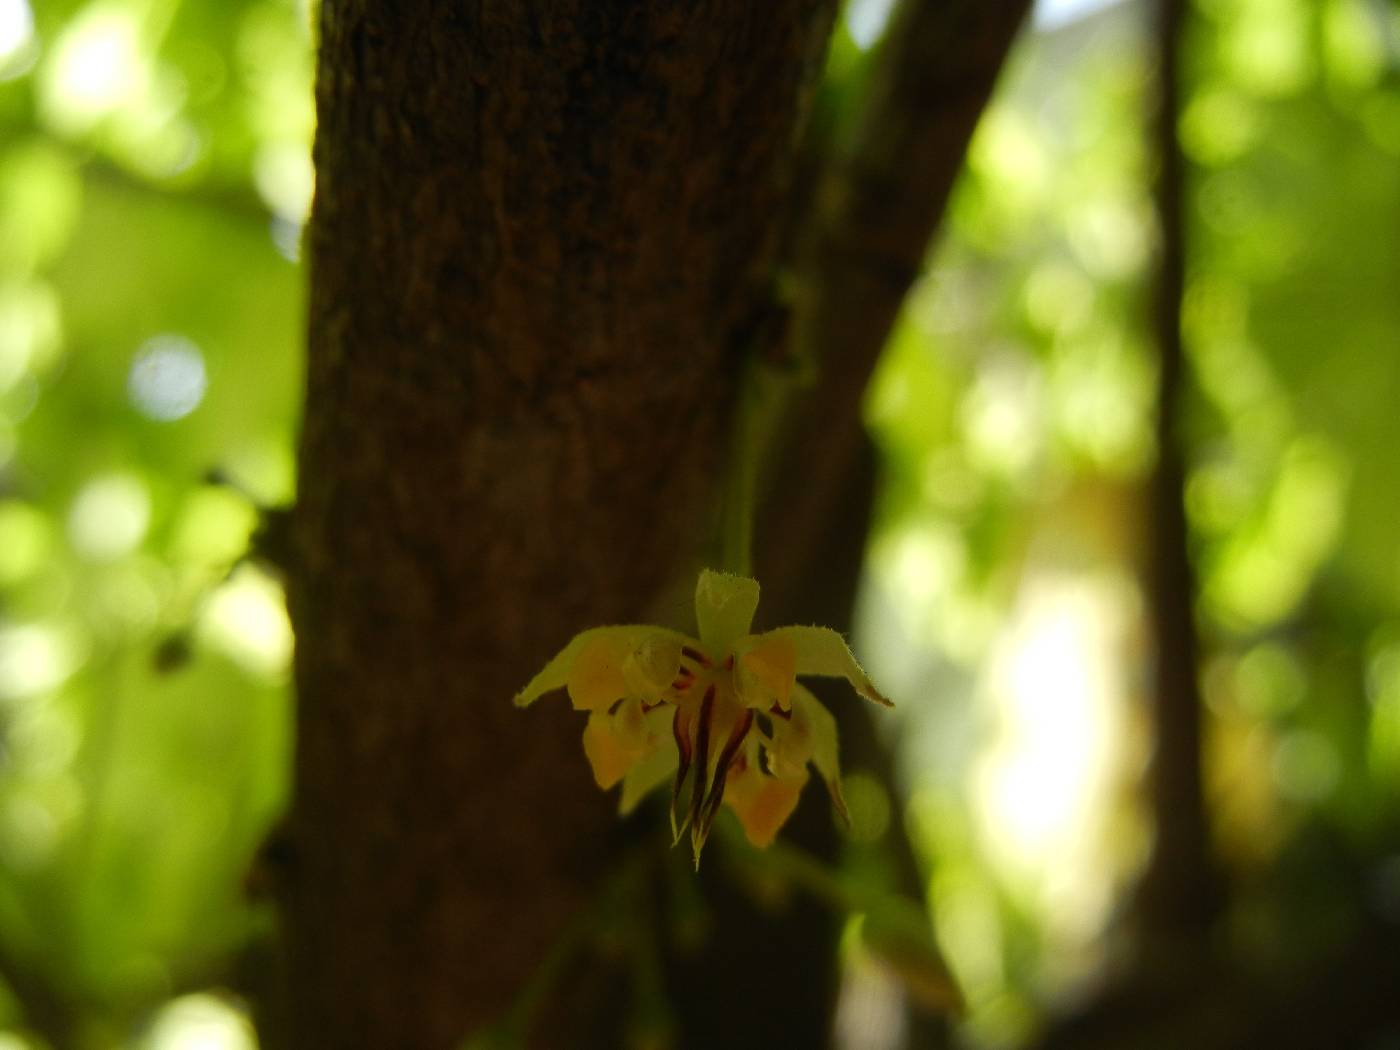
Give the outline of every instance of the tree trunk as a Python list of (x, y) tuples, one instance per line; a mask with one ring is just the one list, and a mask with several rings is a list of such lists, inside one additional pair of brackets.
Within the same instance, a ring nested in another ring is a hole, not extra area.
[[(636, 618), (709, 526), (712, 480), (725, 448), (731, 395), (748, 328), (770, 310), (773, 254), (794, 142), (830, 27), (835, 0), (721, 0), (707, 4), (443, 4), (329, 0), (322, 7), (316, 202), (310, 232), (309, 365), (288, 598), (297, 632), (298, 754), (284, 903), (288, 946), (289, 1041), (297, 1047), (447, 1047), (497, 1015), (539, 963), (608, 863), (614, 801), (594, 789), (578, 743), (582, 724), (563, 700), (519, 713), (510, 696), (577, 628)], [(588, 1045), (586, 1003), (567, 1043)]]

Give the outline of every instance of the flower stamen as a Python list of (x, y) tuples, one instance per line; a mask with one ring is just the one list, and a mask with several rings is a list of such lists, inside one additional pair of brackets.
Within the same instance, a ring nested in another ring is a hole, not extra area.
[(699, 823), (709, 783), (709, 751), (711, 724), (713, 715), (715, 696), (715, 686), (711, 683), (704, 696), (701, 706), (695, 744), (696, 770), (695, 782), (692, 786), (689, 819), (692, 826), (692, 836)]
[(693, 838), (698, 837), (698, 841), (693, 843), (697, 858), (707, 836), (722, 802), (729, 769), (734, 764), (740, 748), (754, 722), (754, 711), (747, 708), (734, 727), (720, 754), (713, 782), (702, 810), (700, 819), (692, 830)]
[[(766, 846), (793, 811), (811, 765), (822, 776), (838, 813), (844, 817), (835, 718), (797, 679), (804, 676), (845, 678), (861, 697), (888, 706), (862, 669), (841, 634), (826, 627), (793, 625), (753, 635), (750, 630), (759, 594), (756, 580), (703, 569), (696, 584), (696, 637), (663, 627), (629, 624), (589, 628), (579, 633), (514, 697), (522, 708), (551, 691), (566, 690), (575, 709), (589, 713), (582, 743), (597, 784), (605, 789), (622, 781), (621, 811), (625, 813), (674, 771), (670, 815), (674, 842), (689, 827), (696, 860), (721, 806), (730, 805), (752, 844)], [(669, 741), (655, 711), (665, 703), (675, 708)]]
[(679, 755), (679, 762), (674, 781), (670, 815), (673, 834), (673, 845), (678, 842), (689, 821), (689, 813), (678, 825), (677, 818), (680, 798), (692, 763), (691, 728), (693, 717), (686, 708), (678, 707), (673, 722), (673, 734)]

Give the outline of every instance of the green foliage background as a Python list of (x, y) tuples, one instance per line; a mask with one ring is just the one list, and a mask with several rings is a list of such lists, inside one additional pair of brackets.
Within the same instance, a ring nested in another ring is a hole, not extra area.
[(289, 500), (300, 366), (302, 276), (294, 260), (309, 185), (310, 47), (306, 15), (289, 4), (64, 3), (4, 4), (0, 80), (0, 728), (0, 980), (0, 1028), (30, 1028), (67, 1045), (105, 1046), (157, 1039), (150, 1012), (167, 998), (227, 980), (229, 961), (266, 920), (242, 889), (248, 859), (283, 801), (288, 753), (288, 628), (276, 581), (246, 555), (259, 510)]
[[(175, 1046), (201, 1023), (246, 1046), (247, 1026), (206, 992), (240, 987), (239, 961), (268, 923), (247, 862), (283, 802), (288, 757), (290, 636), (276, 576), (249, 550), (261, 510), (290, 500), (302, 333), (298, 242), (312, 183), (309, 13), (289, 1), (0, 0), (0, 1034), (0, 1045)], [(892, 802), (855, 769), (849, 791), (864, 840), (903, 815), (927, 863), (934, 923), (969, 996), (968, 1039), (1014, 1045), (1110, 962), (1104, 935), (1151, 842), (1143, 805), (1142, 487), (1151, 465), (1156, 362), (1149, 322), (1154, 251), (1151, 44), (1142, 9), (1123, 3), (1027, 34), (974, 143), (950, 219), (871, 388), (867, 416), (884, 452), (886, 481), (870, 551), (862, 646), (902, 704), (899, 757), (907, 796)], [(1306, 957), (1400, 906), (1396, 821), (1400, 773), (1400, 370), (1395, 351), (1400, 328), (1400, 15), (1368, 0), (1197, 0), (1190, 21), (1180, 137), (1190, 163), (1186, 331), (1195, 386), (1182, 430), (1200, 595), (1213, 819), (1236, 892), (1226, 936), (1249, 957)], [(834, 124), (859, 92), (880, 4), (854, 4), (835, 44), (824, 99)]]

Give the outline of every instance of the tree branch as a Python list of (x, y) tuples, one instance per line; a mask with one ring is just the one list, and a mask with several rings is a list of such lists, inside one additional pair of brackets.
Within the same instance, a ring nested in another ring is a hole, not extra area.
[[(815, 389), (803, 391), (772, 472), (768, 503), (770, 516), (781, 514), (781, 528), (770, 518), (763, 564), (766, 579), (782, 593), (813, 565), (823, 523), (837, 506), (865, 439), (860, 421), (860, 399), (910, 286), (920, 272), (967, 148), (1030, 0), (903, 0), (886, 31), (852, 142), (830, 163), (817, 186), (795, 263), (796, 285), (791, 352), (821, 369)], [(809, 470), (811, 450), (822, 449), (823, 470)]]
[[(1029, 4), (1027, 0), (996, 0), (984, 3), (904, 0), (881, 46), (853, 138), (819, 175), (805, 216), (797, 222), (796, 299), (788, 352), (818, 365), (817, 384), (794, 398), (769, 470), (755, 553), (765, 591), (764, 615), (777, 622), (822, 622), (848, 630), (863, 558), (874, 488), (874, 452), (860, 422), (861, 397), (910, 285), (921, 270), (971, 137)], [(896, 798), (889, 760), (864, 709), (841, 701), (830, 705), (840, 724), (843, 762), (876, 774)], [(828, 819), (808, 804), (799, 811), (789, 834), (818, 856), (830, 856), (835, 848)], [(900, 821), (893, 823), (888, 846), (897, 863), (901, 891), (922, 897), (922, 876)], [(764, 940), (789, 944), (796, 959), (812, 955), (812, 930), (799, 928), (800, 914), (784, 924), (763, 926)], [(946, 1032), (938, 1019), (910, 1016), (910, 1037), (919, 1046), (945, 1046)], [(809, 964), (794, 968), (793, 982), (822, 980), (822, 971)], [(826, 941), (828, 959), (834, 927), (817, 930)]]
[(1194, 603), (1196, 591), (1183, 498), (1185, 466), (1178, 426), (1185, 382), (1180, 317), (1185, 275), (1184, 159), (1178, 144), (1180, 48), (1186, 0), (1158, 0), (1158, 112), (1155, 126), (1159, 159), (1156, 202), (1161, 234), (1156, 321), (1160, 373), (1156, 415), (1157, 462), (1150, 480), (1151, 521), (1148, 588), (1150, 626), (1155, 649), (1152, 720), (1155, 752), (1149, 776), (1156, 842), (1136, 904), (1143, 931), (1149, 938), (1204, 936), (1223, 904), (1220, 882), (1212, 860), (1202, 778), (1201, 722), (1202, 710)]

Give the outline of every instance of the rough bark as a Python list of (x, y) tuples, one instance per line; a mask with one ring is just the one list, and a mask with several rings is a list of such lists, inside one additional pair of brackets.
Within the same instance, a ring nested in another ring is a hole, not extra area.
[[(298, 1047), (445, 1047), (496, 1015), (534, 968), (607, 865), (614, 802), (594, 789), (579, 749), (580, 722), (563, 701), (518, 713), (510, 695), (574, 631), (588, 624), (636, 618), (708, 524), (711, 481), (724, 449), (730, 395), (747, 328), (768, 310), (773, 246), (793, 144), (833, 14), (832, 0), (605, 5), (583, 1), (520, 5), (330, 0), (322, 8), (316, 200), (308, 243), (311, 271), (309, 362), (289, 598), (297, 633), (298, 751), (285, 901), (292, 1042)], [(577, 1018), (568, 1045), (587, 1045), (587, 1018)]]

